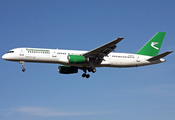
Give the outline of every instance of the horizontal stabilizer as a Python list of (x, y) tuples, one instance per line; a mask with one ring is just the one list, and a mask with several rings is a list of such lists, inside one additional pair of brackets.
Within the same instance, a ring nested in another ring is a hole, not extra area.
[(164, 57), (173, 52), (174, 51), (167, 51), (167, 52), (160, 54), (149, 59), (147, 60), (149, 61), (153, 61), (158, 60)]

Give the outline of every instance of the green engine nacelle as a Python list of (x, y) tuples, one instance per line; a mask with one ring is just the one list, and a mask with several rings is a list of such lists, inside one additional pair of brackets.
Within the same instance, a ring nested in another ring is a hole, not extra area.
[(64, 74), (69, 74), (78, 73), (78, 68), (77, 67), (69, 66), (62, 65), (58, 67), (59, 73)]
[(70, 55), (68, 56), (69, 62), (70, 63), (84, 63), (89, 61), (89, 58), (84, 57), (86, 56), (74, 55)]

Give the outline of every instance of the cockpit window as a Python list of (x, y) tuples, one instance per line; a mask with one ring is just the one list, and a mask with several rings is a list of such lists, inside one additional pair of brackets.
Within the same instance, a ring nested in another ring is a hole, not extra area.
[(6, 53), (14, 53), (14, 51), (9, 51)]

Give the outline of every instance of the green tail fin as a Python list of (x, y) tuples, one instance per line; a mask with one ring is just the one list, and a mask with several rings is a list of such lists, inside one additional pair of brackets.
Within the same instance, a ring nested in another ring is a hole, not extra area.
[(154, 56), (158, 55), (160, 49), (164, 38), (166, 33), (167, 32), (157, 32), (143, 47), (135, 54), (150, 56)]

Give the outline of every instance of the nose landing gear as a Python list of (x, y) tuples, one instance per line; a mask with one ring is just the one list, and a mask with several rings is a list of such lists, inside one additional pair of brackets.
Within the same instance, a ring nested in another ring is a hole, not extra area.
[(20, 61), (20, 64), (22, 64), (21, 68), (22, 66), (22, 71), (25, 72), (26, 70), (24, 66), (24, 61)]

